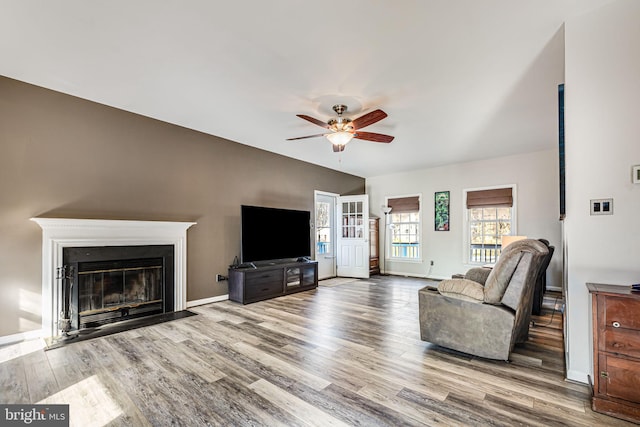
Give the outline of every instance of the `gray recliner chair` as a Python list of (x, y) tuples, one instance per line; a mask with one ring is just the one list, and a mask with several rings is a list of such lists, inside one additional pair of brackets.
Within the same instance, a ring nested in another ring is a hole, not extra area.
[(532, 239), (525, 239), (510, 244), (502, 253), (493, 269), (472, 269), (461, 279), (444, 280), (438, 284), (438, 288), (426, 287), (419, 291), (419, 315), (421, 339), (443, 347), (489, 359), (508, 360), (515, 343), (527, 341), (529, 329), (529, 320), (532, 307), (534, 289), (540, 266), (548, 252), (547, 248), (542, 242)]
[(551, 246), (548, 240), (544, 239), (537, 239), (547, 246), (548, 254), (545, 258), (541, 265), (534, 290), (534, 293), (532, 309), (532, 314), (536, 315), (540, 315), (542, 311), (542, 306), (544, 298), (544, 294), (546, 291), (546, 272), (552, 258), (554, 251), (554, 246)]

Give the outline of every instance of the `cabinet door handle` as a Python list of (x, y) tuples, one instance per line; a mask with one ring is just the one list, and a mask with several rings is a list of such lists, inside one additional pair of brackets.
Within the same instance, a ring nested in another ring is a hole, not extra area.
[(615, 321), (612, 324), (613, 327), (615, 328), (619, 328), (621, 326), (619, 322)]

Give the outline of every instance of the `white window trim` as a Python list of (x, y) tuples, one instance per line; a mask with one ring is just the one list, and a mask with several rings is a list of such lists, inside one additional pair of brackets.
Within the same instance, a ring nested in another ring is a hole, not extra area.
[[(385, 257), (386, 261), (402, 263), (411, 263), (420, 264), (423, 262), (424, 240), (425, 233), (423, 229), (423, 221), (424, 209), (422, 197), (422, 193), (410, 193), (410, 194), (386, 196), (385, 199), (385, 206), (388, 206), (388, 200), (409, 197), (418, 197), (420, 206), (420, 211), (418, 217), (418, 222), (420, 242), (419, 250), (420, 256), (417, 258), (413, 258), (391, 257), (391, 245), (392, 239), (389, 231), (389, 241), (387, 242), (385, 236)], [(384, 224), (385, 228), (385, 233), (387, 233), (387, 224)]]
[(469, 258), (469, 247), (470, 243), (469, 228), (469, 211), (466, 206), (467, 192), (498, 189), (505, 188), (511, 188), (513, 201), (512, 212), (512, 235), (518, 235), (517, 230), (517, 184), (505, 184), (503, 185), (490, 186), (484, 187), (468, 188), (462, 190), (463, 210), (463, 240), (462, 263), (467, 268), (477, 267), (479, 264), (471, 262)]

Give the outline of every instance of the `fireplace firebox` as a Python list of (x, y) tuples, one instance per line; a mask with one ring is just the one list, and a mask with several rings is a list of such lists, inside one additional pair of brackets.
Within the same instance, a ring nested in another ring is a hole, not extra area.
[(65, 299), (62, 317), (69, 320), (62, 322), (60, 328), (65, 332), (101, 326), (110, 323), (174, 311), (174, 245), (146, 245), (137, 246), (67, 247), (63, 249), (63, 257), (64, 273), (59, 278), (62, 282), (62, 293)]

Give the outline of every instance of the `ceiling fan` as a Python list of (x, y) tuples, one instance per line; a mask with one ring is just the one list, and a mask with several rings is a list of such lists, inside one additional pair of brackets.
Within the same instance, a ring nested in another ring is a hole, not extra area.
[(296, 116), (329, 130), (331, 132), (287, 139), (288, 141), (319, 137), (324, 136), (332, 143), (334, 152), (340, 152), (344, 151), (346, 145), (353, 138), (375, 142), (384, 143), (390, 143), (395, 137), (377, 133), (359, 131), (360, 129), (373, 124), (387, 117), (386, 113), (379, 109), (373, 111), (353, 120), (342, 116), (347, 109), (346, 105), (339, 104), (333, 106), (333, 110), (337, 113), (337, 117), (331, 119), (326, 123), (322, 121), (306, 115), (299, 114)]

